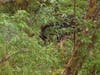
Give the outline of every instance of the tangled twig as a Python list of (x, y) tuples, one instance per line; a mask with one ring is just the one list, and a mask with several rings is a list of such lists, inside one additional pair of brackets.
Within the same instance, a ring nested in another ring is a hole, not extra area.
[(32, 52), (28, 50), (21, 50), (16, 52), (15, 52), (12, 54), (6, 54), (4, 57), (0, 58), (0, 63), (6, 62), (8, 60), (13, 56), (19, 54), (19, 53), (23, 53)]

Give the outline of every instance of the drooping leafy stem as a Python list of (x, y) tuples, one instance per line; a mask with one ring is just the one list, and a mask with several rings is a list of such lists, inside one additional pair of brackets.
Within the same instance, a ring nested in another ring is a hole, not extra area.
[[(76, 40), (76, 34), (74, 29), (73, 41), (74, 39), (74, 45), (73, 50), (75, 50), (75, 46)], [(74, 12), (74, 18), (75, 20), (76, 12), (76, 0), (74, 0), (74, 10), (73, 8)], [(74, 24), (75, 24), (75, 23), (74, 22)]]

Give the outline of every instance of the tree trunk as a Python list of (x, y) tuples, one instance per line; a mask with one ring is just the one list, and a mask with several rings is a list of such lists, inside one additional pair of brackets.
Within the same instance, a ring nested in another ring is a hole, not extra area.
[(96, 7), (97, 9), (96, 5), (96, 1), (98, 0), (89, 0), (89, 4), (86, 14), (85, 18), (87, 19), (91, 19), (96, 15), (94, 14), (96, 11)]

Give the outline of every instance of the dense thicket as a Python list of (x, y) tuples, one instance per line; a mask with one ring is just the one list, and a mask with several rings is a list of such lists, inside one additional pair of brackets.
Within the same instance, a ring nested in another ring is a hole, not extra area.
[(0, 0), (0, 75), (100, 75), (100, 42), (100, 12), (99, 8), (100, 2), (99, 0), (88, 0), (90, 1), (84, 0)]

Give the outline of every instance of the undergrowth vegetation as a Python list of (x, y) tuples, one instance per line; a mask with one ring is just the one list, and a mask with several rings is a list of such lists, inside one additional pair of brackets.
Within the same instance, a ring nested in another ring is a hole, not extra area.
[[(80, 68), (78, 68), (78, 75), (90, 75), (91, 71), (95, 69), (95, 75), (100, 75), (100, 29), (96, 24), (100, 21), (99, 19), (94, 21), (92, 20), (88, 20), (84, 19), (84, 15), (88, 4), (86, 0), (78, 0), (77, 3), (75, 19), (74, 19), (77, 26), (73, 27), (73, 23), (70, 24), (72, 17), (68, 18), (67, 16), (69, 15), (73, 15), (74, 11), (73, 10), (73, 1), (71, 0), (62, 0), (58, 1), (56, 0), (52, 0), (45, 2), (40, 5), (34, 0), (34, 4), (32, 1), (26, 10), (15, 10), (15, 7), (12, 11), (6, 10), (4, 6), (0, 11), (0, 75), (61, 75), (61, 74), (69, 61), (69, 60), (73, 54), (73, 45), (74, 47), (73, 36), (74, 32), (76, 32), (77, 41), (80, 42), (75, 45), (77, 50), (80, 53), (75, 55), (80, 57), (76, 58), (78, 62), (82, 61), (83, 62)], [(50, 41), (45, 41), (40, 38), (41, 32), (41, 28), (46, 25), (51, 23), (55, 25), (53, 27), (49, 28), (45, 31), (45, 35), (49, 38), (46, 39)], [(54, 24), (57, 22), (65, 22), (69, 24), (73, 28), (64, 28), (60, 29), (56, 27), (58, 26)], [(62, 34), (66, 32), (70, 33), (71, 30), (71, 34), (64, 36), (64, 42), (63, 47), (60, 42), (57, 42), (57, 35), (58, 37)], [(11, 7), (7, 7), (6, 9), (11, 9), (12, 9)], [(50, 35), (50, 34), (54, 34), (55, 35)]]

